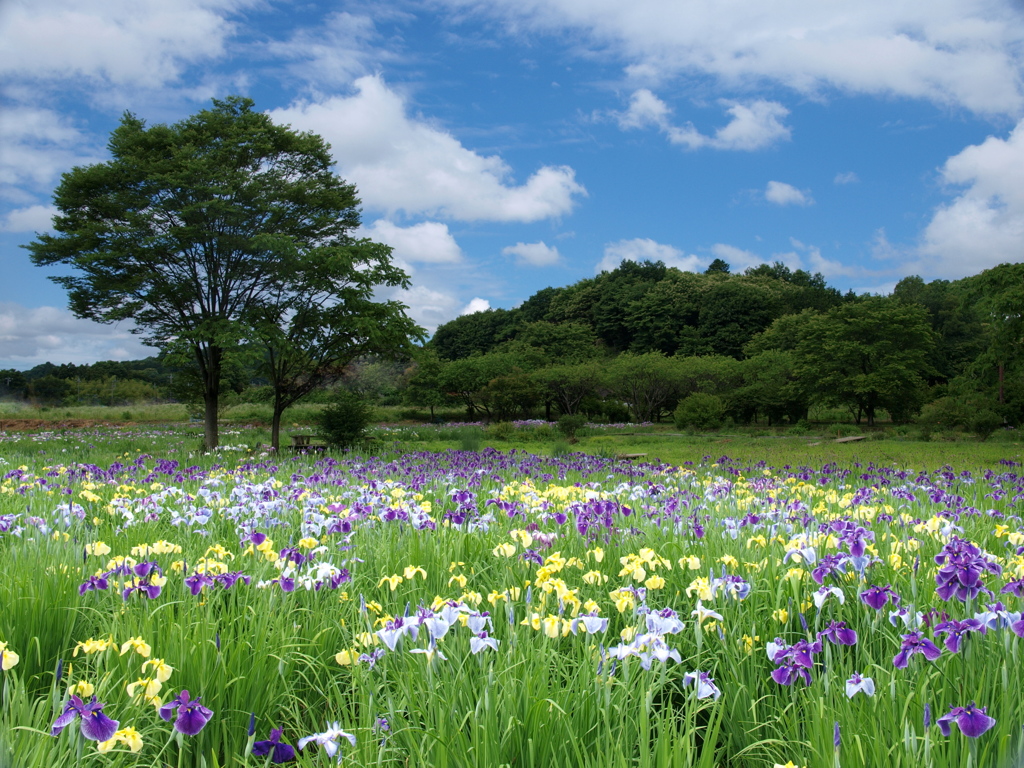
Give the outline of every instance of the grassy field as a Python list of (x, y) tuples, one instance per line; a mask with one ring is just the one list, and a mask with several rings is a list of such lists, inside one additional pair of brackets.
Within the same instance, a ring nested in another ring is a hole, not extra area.
[(0, 766), (180, 766), (347, 765), (668, 767), (889, 766), (948, 768), (1018, 765), (1024, 750), (1023, 666), (1024, 554), (1022, 449), (1011, 433), (989, 442), (921, 442), (894, 435), (836, 444), (826, 435), (679, 435), (667, 426), (594, 427), (570, 446), (552, 425), (379, 425), (363, 450), (313, 455), (266, 452), (267, 429), (226, 422), (219, 451), (203, 454), (195, 426), (184, 424), (96, 426), (0, 433), (0, 676)]

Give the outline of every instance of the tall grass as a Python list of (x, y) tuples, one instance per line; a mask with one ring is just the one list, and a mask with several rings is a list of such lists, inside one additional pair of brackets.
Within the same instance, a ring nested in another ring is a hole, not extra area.
[[(469, 450), (454, 428), (445, 453), (412, 452), (413, 442), (388, 455), (272, 455), (260, 448), (256, 430), (229, 436), (229, 450), (201, 455), (186, 430), (140, 428), (5, 438), (0, 447), (0, 638), (21, 660), (3, 674), (0, 766), (252, 766), (266, 764), (250, 750), (278, 727), (290, 745), (335, 723), (357, 740), (338, 742), (344, 763), (360, 765), (681, 766), (760, 768), (777, 764), (953, 768), (1010, 765), (1024, 754), (1021, 639), (1004, 625), (967, 636), (962, 651), (893, 667), (906, 627), (858, 598), (869, 584), (890, 585), (905, 606), (968, 618), (1000, 598), (1011, 615), (1022, 610), (1024, 599), (998, 590), (1024, 574), (1019, 506), (1024, 487), (1019, 468), (977, 453), (950, 470), (918, 453), (899, 470), (886, 443), (857, 444), (862, 461), (828, 465), (809, 453), (786, 469), (760, 458), (726, 459), (720, 444), (692, 442), (691, 466), (615, 460), (618, 444), (603, 441), (604, 459), (572, 452), (545, 458), (510, 445)], [(88, 682), (109, 716), (140, 731), (144, 746), (136, 756), (121, 745), (104, 755), (72, 725), (56, 738), (48, 730), (77, 683)], [(1005, 572), (983, 576), (994, 596), (944, 602), (935, 593), (935, 558), (954, 536), (968, 538), (997, 559)], [(161, 659), (174, 670), (157, 695), (165, 703), (186, 689), (214, 713), (198, 736), (180, 736), (149, 702), (127, 692), (149, 659)], [(842, 520), (867, 527), (870, 566), (825, 579), (845, 596), (814, 607), (809, 548), (819, 557), (846, 551), (831, 525)], [(857, 631), (856, 645), (824, 644), (814, 657), (810, 685), (775, 683), (766, 644), (813, 640), (835, 620)], [(120, 593), (127, 576), (111, 574), (108, 590), (81, 588), (119, 556), (156, 562), (167, 580), (157, 597)], [(977, 739), (939, 732), (936, 718), (974, 700), (997, 724)], [(675, 610), (684, 626), (662, 636), (669, 656), (642, 658), (629, 644), (649, 627), (648, 611)], [(306, 590), (300, 580), (312, 565), (297, 566), (294, 592), (282, 589), (286, 561), (299, 555), (349, 571), (348, 581)], [(386, 651), (387, 621), (434, 618), (447, 603), (459, 616), (433, 648), (425, 624)], [(210, 574), (241, 571), (252, 583), (210, 584), (194, 596), (185, 579), (198, 569)], [(751, 585), (743, 600), (706, 591), (724, 572)], [(847, 697), (844, 686), (854, 671), (874, 679), (876, 695)], [(708, 673), (722, 694), (700, 698), (687, 673)], [(315, 743), (298, 755), (299, 766), (335, 765)], [(592, 635), (571, 620), (594, 609), (609, 624)], [(472, 652), (481, 613), (496, 647)], [(94, 653), (80, 644), (106, 638), (115, 643)], [(722, 618), (692, 616), (699, 603)], [(932, 618), (924, 634), (941, 644)], [(832, 746), (837, 722), (843, 745)]]

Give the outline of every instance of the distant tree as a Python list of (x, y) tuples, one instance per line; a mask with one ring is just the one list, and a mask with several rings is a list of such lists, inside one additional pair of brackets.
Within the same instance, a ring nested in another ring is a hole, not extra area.
[(28, 380), (24, 374), (20, 371), (12, 369), (2, 369), (0, 372), (0, 398), (23, 399), (26, 395)]
[(586, 399), (597, 394), (602, 380), (604, 367), (602, 363), (592, 360), (580, 363), (550, 366), (535, 371), (533, 377), (548, 397), (556, 403), (559, 410), (563, 415), (577, 415)]
[(729, 264), (720, 258), (715, 258), (705, 270), (705, 274), (729, 274), (731, 268)]
[(597, 357), (603, 354), (603, 349), (593, 329), (588, 325), (576, 322), (553, 323), (542, 320), (525, 324), (516, 334), (515, 343), (525, 345), (539, 350), (548, 361), (555, 363), (564, 363), (579, 362)]
[(444, 405), (449, 400), (442, 388), (441, 375), (445, 363), (441, 360), (434, 349), (427, 347), (415, 350), (413, 354), (413, 362), (405, 371), (406, 384), (403, 395), (406, 402), (411, 405), (429, 408), (431, 419), (435, 418), (435, 408)]
[(491, 351), (500, 343), (510, 338), (514, 332), (515, 316), (508, 310), (498, 308), (460, 316), (438, 327), (430, 341), (430, 345), (442, 359), (457, 360), (476, 354), (484, 354)]
[[(254, 111), (252, 100), (232, 96), (177, 124), (151, 126), (127, 113), (109, 139), (110, 161), (68, 171), (55, 192), (54, 234), (42, 234), (28, 247), (37, 266), (70, 266), (72, 274), (52, 278), (69, 291), (71, 309), (77, 316), (104, 322), (132, 320), (149, 345), (185, 351), (194, 360), (204, 403), (205, 445), (210, 450), (218, 445), (217, 416), (225, 358), (269, 323), (276, 323), (288, 313), (277, 303), (305, 293), (304, 279), (334, 267), (342, 284), (359, 278), (366, 264), (384, 263), (381, 247), (351, 236), (360, 222), (355, 189), (333, 173), (334, 161), (322, 137), (273, 124), (267, 115)], [(311, 287), (317, 294), (329, 291), (321, 282)]]
[(706, 349), (713, 354), (740, 357), (744, 346), (752, 337), (766, 329), (783, 312), (778, 294), (763, 285), (740, 277), (724, 281), (709, 289), (702, 299), (699, 315), (699, 335)]
[(664, 412), (674, 410), (679, 394), (679, 380), (676, 361), (658, 353), (636, 355), (627, 352), (620, 355), (612, 361), (606, 369), (605, 386), (616, 399), (625, 403), (636, 422), (650, 422), (659, 421)]
[(873, 425), (879, 408), (887, 410), (895, 421), (907, 420), (921, 408), (927, 392), (926, 377), (932, 372), (928, 362), (936, 340), (924, 308), (886, 297), (871, 297), (855, 303), (845, 304), (821, 315), (807, 315), (796, 351), (797, 373), (818, 402), (848, 406), (858, 419), (864, 414), (869, 425)]

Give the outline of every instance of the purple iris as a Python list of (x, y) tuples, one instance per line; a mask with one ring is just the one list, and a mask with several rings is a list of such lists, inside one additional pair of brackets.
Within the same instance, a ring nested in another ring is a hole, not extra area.
[(189, 589), (193, 596), (199, 595), (203, 588), (208, 586), (212, 586), (214, 582), (211, 576), (197, 572), (185, 578), (185, 584)]
[(51, 728), (51, 736), (57, 736), (77, 717), (81, 718), (81, 732), (83, 737), (89, 740), (99, 742), (111, 740), (118, 728), (119, 722), (111, 719), (102, 710), (105, 703), (97, 702), (95, 695), (87, 705), (77, 696), (72, 695), (67, 703), (62, 714), (55, 720)]
[(982, 591), (991, 592), (984, 587), (981, 578), (983, 572), (987, 571), (998, 575), (1002, 573), (1002, 567), (986, 558), (978, 547), (969, 541), (954, 536), (935, 558), (936, 564), (940, 566), (936, 574), (936, 594), (942, 599), (947, 601), (953, 597), (965, 602), (976, 597)]
[(883, 587), (873, 585), (859, 595), (862, 602), (876, 610), (880, 610), (891, 600), (894, 605), (898, 605), (900, 601), (900, 597), (890, 585)]
[(910, 656), (917, 654), (922, 654), (930, 661), (936, 660), (941, 654), (941, 650), (931, 641), (926, 638), (919, 632), (913, 632), (902, 636), (903, 640), (900, 650), (893, 660), (894, 666), (900, 670), (908, 666)]
[(970, 618), (960, 621), (956, 620), (946, 621), (935, 626), (935, 633), (947, 635), (944, 641), (946, 647), (952, 654), (960, 651), (963, 637), (969, 632), (978, 632), (985, 633), (988, 628), (976, 619)]
[(858, 639), (856, 631), (846, 626), (846, 622), (840, 622), (832, 621), (825, 629), (818, 634), (819, 638), (824, 637), (834, 644), (841, 645), (855, 645)]
[(194, 700), (190, 699), (188, 690), (182, 690), (177, 698), (168, 702), (159, 708), (158, 714), (164, 721), (169, 721), (176, 716), (174, 727), (178, 732), (191, 736), (197, 735), (204, 727), (213, 715), (212, 711), (199, 703), (199, 696)]
[(80, 595), (84, 595), (87, 591), (99, 590), (100, 591), (108, 589), (109, 584), (107, 579), (102, 576), (90, 576), (85, 582), (80, 585), (79, 589)]
[(257, 757), (262, 756), (271, 755), (271, 762), (275, 764), (282, 764), (291, 761), (295, 759), (295, 750), (291, 745), (281, 742), (281, 738), (284, 730), (275, 728), (271, 730), (270, 739), (256, 742), (253, 746), (252, 754)]
[(951, 707), (949, 712), (938, 718), (937, 723), (944, 736), (949, 736), (951, 732), (950, 724), (955, 722), (962, 734), (971, 738), (977, 738), (995, 725), (996, 720), (986, 714), (987, 707), (976, 707), (973, 701), (968, 707)]

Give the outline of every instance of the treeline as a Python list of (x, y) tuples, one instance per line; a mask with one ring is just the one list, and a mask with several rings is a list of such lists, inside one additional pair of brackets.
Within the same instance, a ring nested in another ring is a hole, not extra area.
[(889, 297), (844, 294), (826, 285), (824, 278), (775, 263), (734, 274), (719, 260), (704, 274), (685, 273), (660, 263), (623, 263), (619, 268), (564, 288), (545, 288), (515, 309), (489, 311), (464, 316), (439, 327), (408, 379), (408, 400), (430, 408), (455, 401), (486, 419), (508, 419), (539, 411), (654, 422), (670, 414), (700, 422), (695, 412), (743, 423), (764, 419), (770, 423), (799, 422), (813, 405), (845, 407), (854, 421), (872, 424), (883, 415), (902, 423), (920, 416), (945, 428), (964, 427), (985, 433), (1003, 424), (1017, 426), (1024, 420), (1024, 264), (1002, 265), (966, 280), (925, 282), (919, 277), (904, 278)]
[(167, 365), (155, 356), (135, 361), (104, 361), (85, 365), (44, 363), (26, 371), (0, 368), (0, 398), (29, 401), (45, 405), (79, 404), (84, 405), (112, 405), (170, 399), (173, 391), (175, 368)]
[[(495, 421), (537, 416), (579, 415), (602, 421), (657, 421), (672, 416), (683, 426), (709, 427), (729, 419), (737, 423), (793, 424), (805, 419), (812, 405), (846, 408), (855, 422), (924, 420), (939, 429), (966, 428), (982, 433), (1024, 423), (1024, 264), (1003, 265), (960, 281), (903, 279), (889, 296), (842, 294), (821, 277), (775, 263), (734, 274), (719, 260), (704, 274), (686, 273), (659, 263), (624, 262), (619, 268), (562, 288), (544, 288), (514, 310), (495, 309), (460, 317), (442, 326), (412, 360), (361, 357), (331, 378), (331, 386), (343, 386), (375, 404), (464, 409), (468, 417)], [(44, 364), (28, 371), (0, 371), (0, 395), (43, 404), (117, 405), (145, 400), (197, 401), (196, 370), (178, 359), (154, 357), (132, 362), (103, 362), (85, 366)], [(273, 390), (253, 349), (227, 359), (222, 384), (224, 403), (272, 401)], [(327, 400), (329, 393), (318, 389), (307, 398)]]

